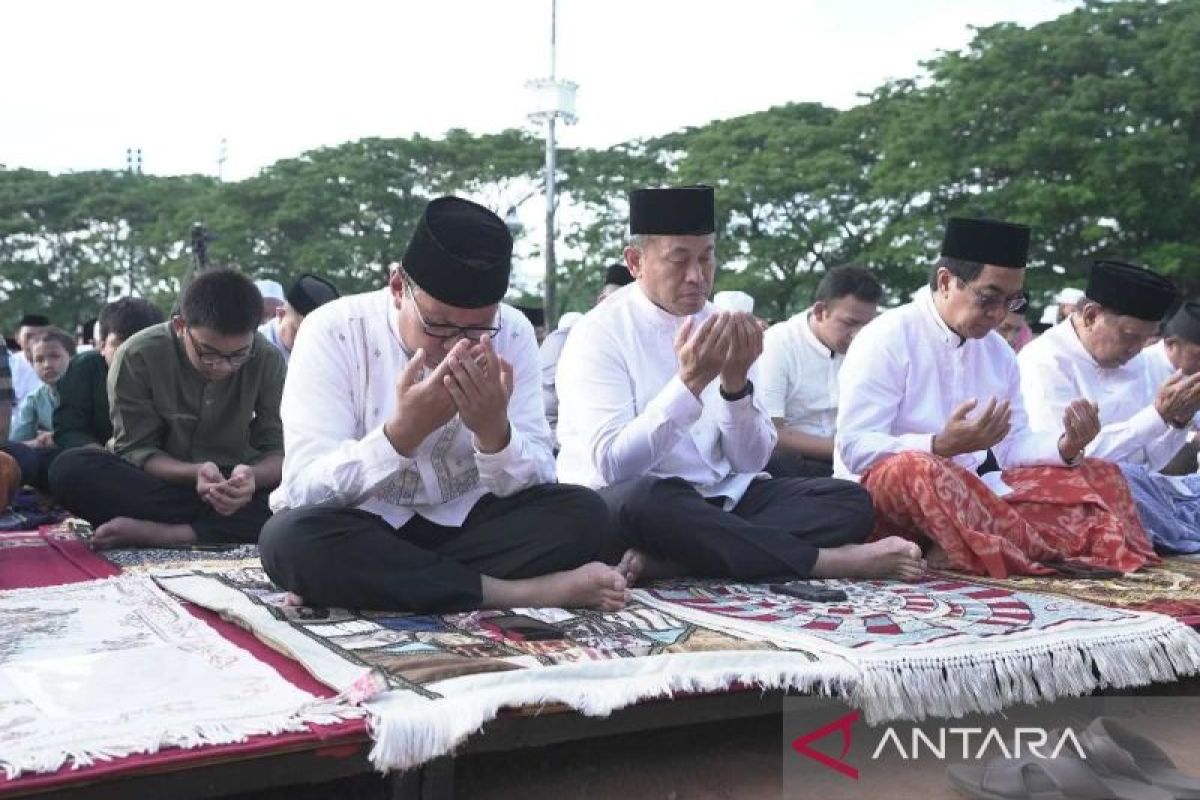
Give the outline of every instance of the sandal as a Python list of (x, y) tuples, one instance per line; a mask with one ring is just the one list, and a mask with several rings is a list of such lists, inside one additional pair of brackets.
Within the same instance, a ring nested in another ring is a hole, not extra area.
[(1178, 769), (1170, 757), (1151, 740), (1131, 730), (1112, 718), (1098, 717), (1080, 734), (1079, 741), (1091, 767), (1103, 775), (1146, 781), (1171, 793), (1182, 800), (1200, 800), (1200, 779)]
[(947, 776), (958, 790), (970, 797), (986, 800), (1016, 800), (1021, 797), (1036, 800), (1171, 800), (1173, 794), (1149, 784), (1119, 778), (1103, 777), (1092, 771), (1085, 762), (1073, 757), (1050, 759), (1025, 757), (1017, 759), (996, 758), (981, 766), (955, 765), (947, 768)]

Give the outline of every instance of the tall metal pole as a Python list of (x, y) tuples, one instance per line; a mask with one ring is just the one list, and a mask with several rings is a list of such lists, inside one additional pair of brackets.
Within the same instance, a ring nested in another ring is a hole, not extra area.
[[(544, 310), (547, 330), (553, 330), (557, 320), (556, 293), (555, 221), (556, 161), (555, 126), (557, 116), (551, 113), (547, 119), (545, 170), (546, 228)], [(550, 65), (550, 83), (556, 82), (556, 14), (557, 0), (551, 0)]]

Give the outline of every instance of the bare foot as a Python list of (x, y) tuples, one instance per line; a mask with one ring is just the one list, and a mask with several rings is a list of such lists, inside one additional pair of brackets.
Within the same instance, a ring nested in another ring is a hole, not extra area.
[(892, 578), (909, 581), (919, 579), (924, 572), (925, 563), (919, 546), (909, 540), (893, 536), (871, 543), (847, 545), (836, 548), (820, 549), (812, 573), (812, 577), (885, 578)]
[(295, 593), (291, 592), (287, 592), (283, 602), (284, 607), (304, 607), (306, 604), (302, 597)]
[(631, 548), (626, 551), (621, 560), (615, 568), (624, 578), (628, 587), (636, 584), (646, 566), (646, 556), (638, 550)]
[(947, 552), (939, 545), (935, 544), (926, 554), (926, 559), (930, 568), (940, 570), (950, 570), (955, 566)]
[(490, 608), (536, 607), (589, 608), (605, 611), (614, 611), (623, 608), (629, 597), (626, 578), (615, 568), (600, 562), (591, 562), (575, 569), (527, 579), (505, 580), (483, 576), (483, 607)]
[(90, 543), (94, 549), (105, 549), (123, 547), (168, 547), (195, 543), (196, 537), (191, 525), (179, 524), (167, 524), (124, 517), (117, 517), (98, 527)]
[(687, 574), (687, 569), (678, 564), (656, 557), (639, 550), (631, 548), (625, 552), (620, 562), (615, 568), (619, 572), (625, 577), (628, 586), (634, 586), (641, 580), (646, 581), (664, 578), (680, 577)]

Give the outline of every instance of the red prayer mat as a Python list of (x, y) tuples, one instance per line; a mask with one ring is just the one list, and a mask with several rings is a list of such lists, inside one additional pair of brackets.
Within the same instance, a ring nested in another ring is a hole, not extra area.
[[(75, 769), (65, 767), (53, 773), (23, 776), (15, 780), (6, 780), (0, 772), (0, 796), (94, 782), (109, 777), (126, 777), (137, 772), (158, 772), (308, 749), (315, 755), (335, 757), (353, 754), (370, 741), (365, 720), (351, 720), (332, 725), (310, 725), (308, 732), (252, 737), (243, 743), (205, 746), (192, 749), (166, 749), (156, 753), (126, 757)], [(121, 570), (90, 550), (69, 531), (61, 527), (50, 527), (38, 532), (0, 533), (0, 590), (49, 586), (109, 577), (119, 574)], [(270, 666), (294, 686), (321, 697), (332, 697), (335, 692), (311, 676), (301, 665), (266, 646), (248, 632), (221, 619), (214, 613), (185, 602), (184, 606), (228, 640)]]

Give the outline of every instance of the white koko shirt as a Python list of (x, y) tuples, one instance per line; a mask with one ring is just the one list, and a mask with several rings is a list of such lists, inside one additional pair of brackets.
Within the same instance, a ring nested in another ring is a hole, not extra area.
[(839, 373), (846, 356), (833, 352), (821, 342), (810, 327), (811, 308), (771, 327), (765, 334), (764, 349), (759, 371), (762, 377), (760, 392), (763, 404), (772, 418), (783, 419), (789, 428), (811, 435), (827, 438), (833, 437), (835, 432), (839, 391)]
[[(1029, 429), (1020, 389), (1019, 371), (1012, 349), (999, 334), (990, 331), (984, 338), (963, 340), (947, 326), (938, 313), (929, 287), (918, 290), (912, 303), (888, 311), (867, 325), (853, 340), (840, 374), (840, 403), (835, 444), (835, 477), (856, 478), (884, 457), (906, 451), (931, 452), (933, 437), (942, 431), (956, 407), (973, 397), (978, 402), (973, 417), (993, 398), (1011, 403), (1010, 433), (992, 449), (1000, 466), (1064, 465), (1056, 445), (1060, 434), (1036, 434)], [(985, 450), (957, 455), (952, 460), (973, 472), (987, 459)]]
[(334, 300), (310, 313), (301, 327), (290, 359), (281, 408), (285, 445), (282, 485), (270, 496), (273, 511), (325, 503), (365, 509), (398, 528), (416, 514), (443, 526), (459, 526), (482, 495), (509, 496), (534, 485), (555, 482), (554, 464), (541, 393), (537, 342), (531, 325), (522, 314), (506, 305), (500, 305), (501, 328), (495, 340), (496, 353), (513, 365), (514, 390), (508, 409), (512, 437), (506, 449), (491, 455), (476, 451), (473, 435), (457, 416), (426, 438), (410, 459), (398, 454), (382, 431), (394, 409), (396, 382), (410, 358), (398, 335), (398, 315), (389, 288)]
[[(617, 291), (574, 325), (559, 360), (557, 387), (559, 399), (558, 436), (561, 446), (557, 464), (561, 480), (598, 488), (644, 476), (677, 477), (688, 481), (705, 497), (726, 496), (725, 508), (732, 508), (764, 467), (778, 438), (774, 425), (755, 393), (730, 403), (719, 395), (719, 378), (713, 380), (697, 399), (678, 378), (679, 364), (674, 348), (675, 335), (687, 318), (674, 316), (654, 305), (636, 282)], [(718, 309), (709, 303), (693, 317), (694, 330)], [(757, 372), (753, 366), (749, 378), (757, 384)]]
[(1019, 356), (1023, 394), (1030, 409), (1033, 427), (1047, 427), (1061, 417), (1068, 402), (1081, 397), (1095, 402), (1099, 407), (1102, 431), (1085, 450), (1087, 456), (1123, 463), (1143, 465), (1152, 470), (1162, 469), (1186, 442), (1187, 430), (1174, 428), (1165, 422), (1154, 407), (1155, 396), (1164, 378), (1144, 351), (1119, 368), (1101, 368), (1084, 348), (1069, 317), (1023, 348)]

